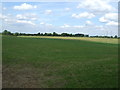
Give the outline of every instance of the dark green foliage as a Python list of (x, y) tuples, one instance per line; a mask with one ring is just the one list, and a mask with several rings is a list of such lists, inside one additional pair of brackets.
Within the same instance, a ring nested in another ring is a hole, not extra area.
[(117, 35), (115, 35), (114, 38), (117, 38)]
[(19, 36), (19, 33), (15, 32), (17, 33), (14, 33), (15, 36)]
[(84, 35), (84, 37), (89, 37), (89, 35)]
[(61, 36), (69, 36), (69, 34), (67, 33), (62, 33)]
[(40, 33), (36, 34), (39, 36), (40, 36)]
[[(36, 34), (31, 34), (21, 33), (15, 32), (17, 33), (12, 33), (9, 31), (5, 30), (1, 33), (4, 35), (8, 35), (21, 36), (60, 36), (69, 37), (67, 36), (72, 37), (90, 37), (88, 36), (90, 35), (81, 34), (77, 33), (79, 34), (75, 34), (63, 33), (59, 34), (55, 32), (51, 33), (40, 33), (40, 32)], [(114, 37), (112, 36), (100, 36), (96, 35), (98, 36), (90, 36), (91, 37), (95, 38), (93, 37), (97, 38), (95, 37), (99, 38), (119, 38), (116, 34)]]
[(84, 34), (75, 34), (76, 37), (84, 37)]
[(57, 36), (59, 35), (55, 32), (54, 31), (52, 36)]
[(10, 31), (6, 30), (5, 30), (1, 33), (4, 35), (12, 35), (12, 33)]

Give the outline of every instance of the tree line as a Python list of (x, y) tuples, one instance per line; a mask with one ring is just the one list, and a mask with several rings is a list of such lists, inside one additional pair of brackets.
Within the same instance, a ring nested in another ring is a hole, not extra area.
[(79, 34), (75, 34), (63, 33), (59, 34), (55, 32), (51, 33), (40, 33), (40, 32), (36, 34), (31, 34), (21, 33), (15, 32), (17, 33), (11, 33), (10, 31), (6, 30), (5, 29), (2, 33), (3, 35), (7, 35), (20, 36), (74, 36), (78, 37), (76, 36), (81, 37), (89, 37), (89, 35), (81, 34), (77, 33)]
[(95, 38), (93, 37), (102, 38), (118, 38), (118, 36), (117, 35), (113, 36), (91, 36), (83, 34), (78, 34), (80, 33), (75, 34), (63, 33), (59, 34), (55, 32), (51, 33), (40, 33), (40, 32), (36, 34), (31, 34), (21, 33), (15, 32), (17, 33), (11, 33), (10, 31), (6, 30), (5, 29), (2, 33), (2, 35), (6, 35), (19, 36), (59, 36), (72, 37), (91, 37)]

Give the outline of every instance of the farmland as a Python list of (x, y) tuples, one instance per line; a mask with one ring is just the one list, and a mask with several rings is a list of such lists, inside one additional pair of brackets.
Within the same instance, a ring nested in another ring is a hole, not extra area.
[(33, 38), (46, 38), (57, 39), (61, 39), (74, 40), (82, 40), (95, 42), (104, 43), (117, 44), (118, 44), (118, 39), (112, 38), (98, 38), (84, 37), (66, 37), (52, 36), (17, 36), (20, 37)]
[(3, 47), (2, 51), (3, 73), (3, 88), (117, 88), (118, 86), (118, 54), (118, 44), (117, 39), (105, 39), (79, 38), (79, 40), (71, 37), (29, 37), (21, 36), (23, 37), (9, 36), (3, 36), (3, 41), (2, 43)]

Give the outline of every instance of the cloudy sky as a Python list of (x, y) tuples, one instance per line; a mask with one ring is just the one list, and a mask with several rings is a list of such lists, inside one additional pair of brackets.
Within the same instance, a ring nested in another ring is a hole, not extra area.
[(82, 0), (79, 2), (6, 2), (2, 3), (2, 13), (0, 13), (0, 19), (2, 22), (2, 30), (4, 30), (6, 29), (11, 31), (12, 32), (34, 33), (39, 33), (37, 32), (46, 33), (44, 32), (50, 33), (55, 32), (60, 33), (64, 32), (69, 33), (80, 33), (92, 35), (113, 35), (113, 36), (118, 34), (118, 0)]

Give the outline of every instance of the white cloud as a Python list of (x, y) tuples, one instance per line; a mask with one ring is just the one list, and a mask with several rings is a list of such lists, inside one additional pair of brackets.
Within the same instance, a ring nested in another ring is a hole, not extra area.
[(84, 0), (86, 1), (82, 1), (77, 7), (78, 8), (84, 8), (94, 12), (94, 13), (99, 12), (103, 12), (101, 13), (105, 12), (103, 13), (110, 12), (116, 10), (112, 5), (110, 5), (108, 1), (104, 0), (91, 0), (93, 1), (89, 0)]
[(4, 19), (8, 17), (2, 14), (0, 14), (0, 19)]
[(54, 26), (51, 24), (47, 24), (49, 23), (45, 24), (48, 26)]
[(100, 22), (106, 23), (106, 25), (118, 25), (118, 14), (116, 13), (108, 13), (106, 14), (100, 18), (99, 19)]
[(99, 21), (105, 23), (103, 22), (108, 22), (107, 18), (106, 20), (105, 17), (101, 17), (100, 19), (99, 17)]
[(37, 20), (37, 18), (33, 18), (35, 17), (31, 18), (31, 20)]
[(3, 6), (3, 10), (6, 10), (8, 8), (4, 7)]
[(4, 20), (2, 21), (5, 22), (3, 21), (8, 22), (12, 20), (13, 21), (10, 17), (6, 16), (7, 15), (0, 14), (0, 20)]
[(99, 29), (100, 30), (104, 30), (104, 27), (101, 25), (97, 26), (94, 27), (98, 30)]
[(31, 19), (26, 18), (28, 17), (23, 16), (20, 14), (16, 15), (16, 17), (13, 16), (8, 14), (7, 16), (0, 14), (0, 19), (4, 20), (3, 21), (2, 23), (6, 23), (11, 26), (12, 25), (19, 25), (17, 24), (26, 25), (34, 25), (36, 24), (32, 22)]
[(106, 14), (98, 20), (101, 22), (106, 22), (113, 21), (117, 21), (118, 19), (118, 14), (116, 13), (108, 13)]
[(6, 19), (3, 20), (6, 22), (12, 21), (10, 20), (6, 18)]
[(16, 23), (26, 24), (35, 25), (33, 22), (24, 20), (17, 20)]
[(39, 24), (43, 25), (46, 23), (42, 22)]
[(72, 26), (75, 28), (83, 28), (85, 26), (74, 25), (76, 26)]
[(63, 24), (65, 25), (59, 27), (64, 28), (82, 28), (86, 26), (75, 25), (73, 26), (67, 24)]
[(77, 18), (86, 18), (90, 19), (96, 16), (92, 13), (84, 12), (83, 13), (77, 14), (72, 14), (72, 17)]
[(94, 24), (90, 21), (86, 21), (86, 22), (87, 25), (91, 25)]
[(105, 25), (116, 26), (118, 25), (118, 22), (112, 21), (109, 22)]
[(0, 14), (0, 19), (4, 20), (2, 21), (5, 22), (3, 21), (8, 22), (13, 22), (17, 19), (10, 17), (8, 14), (7, 16)]
[(112, 2), (117, 2), (118, 4), (119, 0), (107, 0), (105, 1)]
[(52, 10), (45, 10), (45, 14), (51, 14), (52, 12)]
[(72, 9), (68, 8), (65, 8), (65, 11), (70, 11)]
[(63, 24), (65, 25), (61, 26), (61, 28), (66, 28), (71, 27), (71, 26), (67, 24)]
[(21, 19), (27, 19), (27, 17), (20, 14), (18, 14), (17, 16), (16, 14), (16, 18)]
[(48, 23), (42, 22), (39, 24), (50, 27), (54, 25)]
[(36, 5), (26, 4), (28, 3), (24, 3), (19, 6), (14, 6), (13, 8), (17, 10), (26, 10), (38, 8), (37, 7)]
[(16, 17), (17, 19), (24, 20), (37, 20), (37, 18), (36, 14), (33, 13), (29, 14), (31, 13), (27, 14), (17, 14)]

